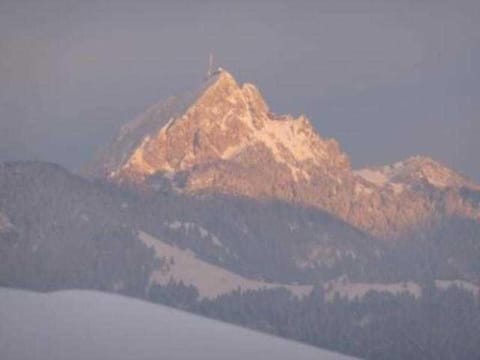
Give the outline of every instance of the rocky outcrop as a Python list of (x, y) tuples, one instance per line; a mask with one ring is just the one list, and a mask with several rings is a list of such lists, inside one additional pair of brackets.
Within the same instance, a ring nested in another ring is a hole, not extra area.
[(159, 174), (170, 179), (178, 191), (194, 194), (219, 193), (262, 199), (279, 199), (298, 204), (325, 210), (362, 230), (379, 237), (397, 237), (434, 222), (447, 214), (459, 214), (473, 218), (479, 218), (479, 207), (461, 196), (461, 188), (478, 190), (475, 184), (430, 159), (417, 157), (390, 166), (352, 171), (347, 155), (343, 153), (335, 140), (321, 137), (305, 116), (273, 115), (257, 87), (251, 84), (240, 85), (228, 72), (222, 70), (215, 73), (200, 90), (185, 97), (173, 98), (162, 104), (156, 105), (133, 122), (125, 126), (118, 137), (90, 168), (92, 174), (120, 183), (148, 186), (150, 179)]

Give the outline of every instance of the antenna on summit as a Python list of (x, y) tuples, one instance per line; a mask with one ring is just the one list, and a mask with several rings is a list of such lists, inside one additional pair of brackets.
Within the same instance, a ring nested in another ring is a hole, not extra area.
[(209, 58), (209, 65), (207, 73), (207, 78), (210, 78), (212, 76), (213, 72), (213, 55), (214, 54), (210, 53)]

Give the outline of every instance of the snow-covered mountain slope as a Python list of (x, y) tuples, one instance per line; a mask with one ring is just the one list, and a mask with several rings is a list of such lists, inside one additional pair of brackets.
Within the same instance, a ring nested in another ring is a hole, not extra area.
[(480, 191), (480, 186), (476, 184), (471, 180), (457, 173), (451, 169), (430, 158), (421, 156), (414, 156), (402, 161), (400, 161), (390, 165), (361, 169), (354, 172), (367, 181), (379, 187), (392, 187), (396, 192), (401, 193), (407, 186), (410, 190), (416, 186), (428, 185), (438, 189), (459, 188), (471, 188), (469, 189)]
[(464, 188), (479, 192), (480, 187), (449, 169), (427, 158), (416, 157), (381, 169), (365, 169), (353, 172), (348, 158), (335, 140), (321, 137), (305, 116), (276, 115), (270, 111), (259, 90), (252, 84), (239, 84), (229, 72), (222, 70), (217, 72), (197, 91), (186, 97), (175, 98), (154, 106), (143, 115), (124, 127), (117, 138), (89, 167), (89, 174), (123, 184), (131, 184), (144, 189), (156, 185), (154, 179), (160, 175), (167, 179), (177, 191), (192, 194), (220, 193), (257, 199), (277, 199), (324, 210), (360, 229), (378, 237), (398, 237), (420, 227), (429, 226), (444, 216), (458, 215), (472, 219), (480, 219), (480, 204), (466, 200), (461, 192)]
[(276, 283), (269, 283), (256, 280), (248, 279), (220, 267), (208, 263), (197, 258), (191, 250), (182, 249), (168, 244), (144, 232), (140, 232), (139, 237), (145, 245), (154, 249), (158, 259), (162, 260), (162, 266), (153, 272), (150, 280), (151, 284), (167, 285), (170, 280), (172, 280), (196, 287), (201, 297), (210, 298), (214, 298), (220, 295), (230, 293), (238, 289), (242, 291), (278, 288), (284, 288), (299, 296), (308, 295), (311, 291), (313, 286), (305, 285), (292, 285)]
[(162, 306), (148, 303), (135, 299), (89, 291), (67, 291), (45, 294), (34, 293), (0, 288), (0, 359), (5, 360), (142, 360), (164, 359), (173, 360), (223, 360), (227, 359), (236, 360), (283, 360), (345, 360), (354, 358), (270, 336), (190, 314)]
[[(220, 267), (207, 263), (196, 257), (191, 250), (183, 249), (170, 245), (144, 232), (140, 232), (139, 237), (145, 245), (154, 249), (157, 257), (162, 262), (162, 266), (151, 274), (150, 284), (167, 285), (171, 280), (193, 286), (198, 290), (200, 297), (212, 299), (218, 296), (231, 293), (236, 290), (242, 291), (281, 288), (287, 289), (298, 297), (302, 297), (311, 293), (313, 286), (309, 285), (296, 285), (258, 281), (246, 278)], [(370, 283), (350, 282), (347, 276), (323, 283), (323, 287), (327, 299), (331, 300), (338, 296), (352, 300), (356, 298), (361, 298), (371, 291), (396, 295), (403, 293), (408, 293), (416, 297), (421, 297), (421, 284), (411, 281), (392, 283)], [(446, 289), (455, 286), (471, 292), (477, 295), (480, 291), (479, 287), (472, 283), (460, 280), (435, 280), (437, 288)]]
[[(193, 100), (184, 101), (182, 97), (172, 99), (164, 104), (153, 106), (147, 113), (123, 127), (118, 137), (106, 153), (106, 163), (99, 164), (101, 169), (106, 169), (109, 177), (119, 179), (125, 177), (131, 180), (143, 180), (145, 176), (158, 172), (174, 172), (189, 170), (193, 167), (208, 166), (213, 162), (233, 160), (243, 153), (254, 151), (265, 152), (274, 164), (279, 164), (296, 180), (310, 177), (304, 163), (311, 163), (318, 166), (335, 165), (342, 167), (348, 167), (348, 159), (338, 151), (338, 146), (334, 140), (323, 140), (317, 135), (306, 117), (277, 116), (270, 112), (258, 89), (252, 84), (239, 85), (230, 73), (221, 70), (206, 82)], [(120, 161), (107, 161), (112, 157), (117, 156), (120, 148)], [(189, 104), (186, 106), (173, 106), (172, 103)], [(133, 149), (127, 145), (134, 143), (138, 146)]]
[[(203, 295), (213, 296), (241, 284), (244, 289), (271, 284), (311, 284), (320, 278), (327, 280), (346, 274), (351, 276), (362, 271), (380, 246), (359, 231), (323, 212), (294, 206), (283, 202), (262, 202), (225, 196), (198, 198), (172, 192), (160, 193), (153, 196), (126, 191), (111, 184), (98, 184), (72, 174), (58, 166), (39, 162), (0, 163), (0, 283), (7, 286), (24, 287), (39, 290), (52, 290), (69, 287), (102, 289), (143, 296), (152, 272), (156, 270), (155, 253), (137, 238), (140, 230), (162, 240), (163, 259), (178, 255), (178, 261), (164, 275), (164, 280), (182, 275), (192, 276), (180, 280), (195, 280)], [(196, 264), (207, 272), (202, 280), (202, 271), (195, 271)], [(179, 265), (184, 260), (186, 269)], [(218, 289), (213, 289), (213, 283), (218, 284)]]

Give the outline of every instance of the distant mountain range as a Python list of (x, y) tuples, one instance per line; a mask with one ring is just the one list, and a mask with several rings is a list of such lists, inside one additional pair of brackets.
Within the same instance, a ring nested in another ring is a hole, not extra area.
[(224, 70), (218, 70), (198, 91), (155, 105), (137, 119), (123, 127), (117, 138), (88, 168), (90, 174), (114, 182), (156, 188), (155, 178), (161, 176), (167, 179), (177, 191), (189, 194), (219, 193), (256, 199), (277, 199), (304, 206), (321, 209), (376, 237), (395, 238), (408, 235), (420, 227), (430, 227), (446, 216), (457, 216), (480, 221), (480, 205), (468, 196), (469, 192), (480, 192), (480, 186), (431, 159), (417, 156), (382, 168), (352, 170), (348, 158), (335, 140), (321, 138), (305, 116), (276, 115), (270, 111), (259, 90), (252, 84), (239, 85), (232, 75)]
[[(401, 299), (404, 310), (421, 308), (423, 299), (437, 299), (432, 288), (444, 291), (457, 287), (470, 296), (478, 297), (480, 281), (480, 185), (429, 158), (418, 155), (392, 165), (354, 170), (336, 140), (321, 138), (305, 116), (273, 115), (255, 85), (239, 83), (224, 69), (211, 75), (199, 90), (159, 103), (122, 128), (115, 140), (87, 165), (83, 175), (74, 175), (57, 165), (40, 162), (13, 162), (0, 164), (0, 285), (46, 291), (70, 288), (93, 289), (125, 294), (186, 309), (276, 334), (369, 358), (400, 358), (416, 354), (415, 346), (404, 348), (391, 357), (381, 350), (373, 355), (367, 351), (371, 338), (363, 338), (364, 328), (381, 329), (377, 339), (388, 352), (397, 351), (388, 338), (388, 316), (373, 305), (362, 305), (347, 319), (341, 318), (352, 302), (371, 301), (371, 291)], [(332, 334), (316, 327), (309, 319), (319, 324), (331, 318)], [(343, 339), (353, 330), (357, 341), (354, 346)], [(272, 311), (254, 313), (272, 301)], [(414, 322), (419, 317), (404, 315), (404, 319)], [(291, 318), (279, 316), (285, 308)], [(419, 324), (418, 337), (426, 334)], [(470, 333), (466, 325), (458, 334)], [(439, 350), (444, 338), (436, 338)], [(463, 343), (448, 343), (458, 349)], [(329, 318), (332, 305), (336, 317)], [(475, 353), (474, 345), (464, 353)]]

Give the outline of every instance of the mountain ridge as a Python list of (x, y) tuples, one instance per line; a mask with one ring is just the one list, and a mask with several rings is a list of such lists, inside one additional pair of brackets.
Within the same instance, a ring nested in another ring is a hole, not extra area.
[[(259, 199), (279, 199), (306, 206), (313, 206), (329, 212), (360, 229), (380, 238), (396, 238), (407, 235), (420, 226), (429, 226), (445, 215), (459, 214), (472, 219), (480, 219), (480, 205), (464, 201), (460, 193), (462, 188), (480, 192), (480, 187), (446, 167), (426, 157), (414, 157), (384, 168), (352, 170), (348, 157), (335, 139), (323, 139), (305, 116), (277, 115), (271, 112), (260, 91), (250, 83), (239, 85), (230, 72), (220, 70), (207, 80), (202, 89), (187, 101), (171, 100), (164, 105), (156, 105), (129, 125), (124, 126), (118, 138), (111, 145), (101, 160), (91, 166), (94, 175), (110, 181), (144, 187), (159, 173), (170, 179), (177, 191), (194, 194), (222, 193)], [(128, 150), (120, 155), (116, 149), (129, 142)], [(172, 111), (170, 107), (175, 101), (185, 105)], [(108, 169), (103, 172), (94, 169)], [(402, 174), (400, 168), (407, 169)]]

